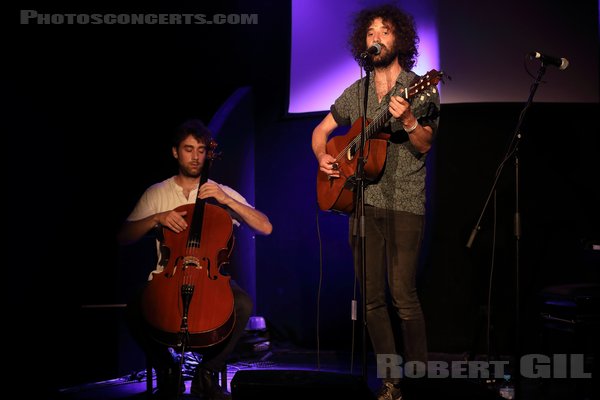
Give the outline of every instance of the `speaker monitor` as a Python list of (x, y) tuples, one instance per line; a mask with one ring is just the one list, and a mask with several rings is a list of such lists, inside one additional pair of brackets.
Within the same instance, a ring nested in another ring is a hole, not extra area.
[(355, 375), (332, 372), (305, 370), (241, 370), (236, 372), (231, 382), (232, 400), (252, 400), (259, 399), (263, 400), (278, 399), (294, 400), (305, 399), (315, 400), (322, 399), (341, 399), (374, 400), (375, 396), (361, 377)]

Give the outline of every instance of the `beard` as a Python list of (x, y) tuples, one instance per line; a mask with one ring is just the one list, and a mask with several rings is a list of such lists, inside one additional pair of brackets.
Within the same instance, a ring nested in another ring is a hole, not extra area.
[(202, 171), (202, 165), (198, 168), (194, 168), (182, 165), (180, 165), (180, 170), (181, 174), (187, 177), (194, 178), (196, 178), (200, 176)]
[(381, 54), (373, 59), (372, 64), (375, 68), (385, 68), (392, 64), (398, 57), (399, 47), (395, 42), (390, 49), (382, 45), (382, 50)]

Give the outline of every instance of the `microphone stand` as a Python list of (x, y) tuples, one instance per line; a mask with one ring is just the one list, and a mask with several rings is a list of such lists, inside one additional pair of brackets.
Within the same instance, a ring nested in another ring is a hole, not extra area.
[[(363, 106), (362, 129), (360, 135), (360, 143), (357, 161), (355, 202), (353, 234), (360, 236), (360, 246), (358, 255), (361, 268), (362, 315), (362, 375), (364, 382), (368, 382), (367, 369), (367, 332), (366, 281), (366, 247), (365, 214), (364, 199), (365, 181), (364, 168), (365, 162), (364, 155), (366, 128), (368, 97), (370, 78), (370, 73), (374, 69), (369, 54), (365, 52), (361, 56), (359, 63), (365, 72)], [(357, 242), (354, 240), (355, 246)]]
[[(515, 204), (514, 225), (515, 247), (515, 347), (514, 353), (515, 373), (513, 374), (515, 390), (515, 398), (519, 398), (520, 370), (521, 341), (520, 334), (520, 289), (519, 285), (520, 273), (520, 253), (521, 223), (519, 204), (519, 162), (518, 155), (519, 145), (522, 138), (521, 127), (529, 108), (533, 102), (533, 98), (544, 74), (546, 70), (544, 63), (542, 63), (538, 71), (537, 77), (532, 85), (528, 99), (520, 114), (514, 133), (505, 155), (499, 167), (498, 167), (494, 181), (477, 222), (473, 229), (466, 245), (467, 248), (471, 248), (477, 233), (480, 229), (481, 222), (491, 197), (495, 191), (500, 176), (504, 166), (509, 159), (514, 156), (515, 170)], [(487, 339), (488, 352), (487, 356), (489, 361), (489, 336)], [(489, 303), (488, 305), (488, 317), (490, 314)]]

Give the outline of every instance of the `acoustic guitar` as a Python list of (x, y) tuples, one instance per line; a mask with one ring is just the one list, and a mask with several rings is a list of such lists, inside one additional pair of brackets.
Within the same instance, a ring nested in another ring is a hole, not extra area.
[[(342, 213), (350, 213), (354, 208), (354, 194), (356, 183), (356, 175), (358, 163), (358, 155), (361, 148), (362, 117), (354, 122), (347, 134), (333, 137), (326, 144), (326, 152), (333, 156), (340, 174), (340, 178), (333, 178), (319, 170), (317, 174), (317, 200), (320, 209), (324, 211), (334, 211)], [(392, 116), (387, 106), (383, 108), (371, 121), (366, 123), (364, 157), (366, 161), (364, 167), (365, 178), (366, 182), (372, 181), (379, 176), (385, 164), (387, 147), (388, 134), (379, 133)], [(406, 100), (412, 99), (419, 94), (425, 96), (430, 95), (427, 90), (435, 91), (437, 85), (442, 78), (443, 73), (432, 69), (398, 94)]]

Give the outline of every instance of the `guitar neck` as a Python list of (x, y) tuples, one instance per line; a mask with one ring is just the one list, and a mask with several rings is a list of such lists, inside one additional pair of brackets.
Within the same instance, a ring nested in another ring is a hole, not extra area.
[(391, 119), (392, 115), (387, 107), (375, 117), (366, 128), (366, 138), (369, 139), (381, 130), (386, 123)]
[[(369, 139), (381, 130), (386, 123), (393, 117), (389, 110), (389, 106), (388, 108), (386, 104), (386, 107), (378, 113), (368, 126), (366, 130), (366, 138)], [(405, 89), (398, 95), (406, 100), (410, 97)]]

